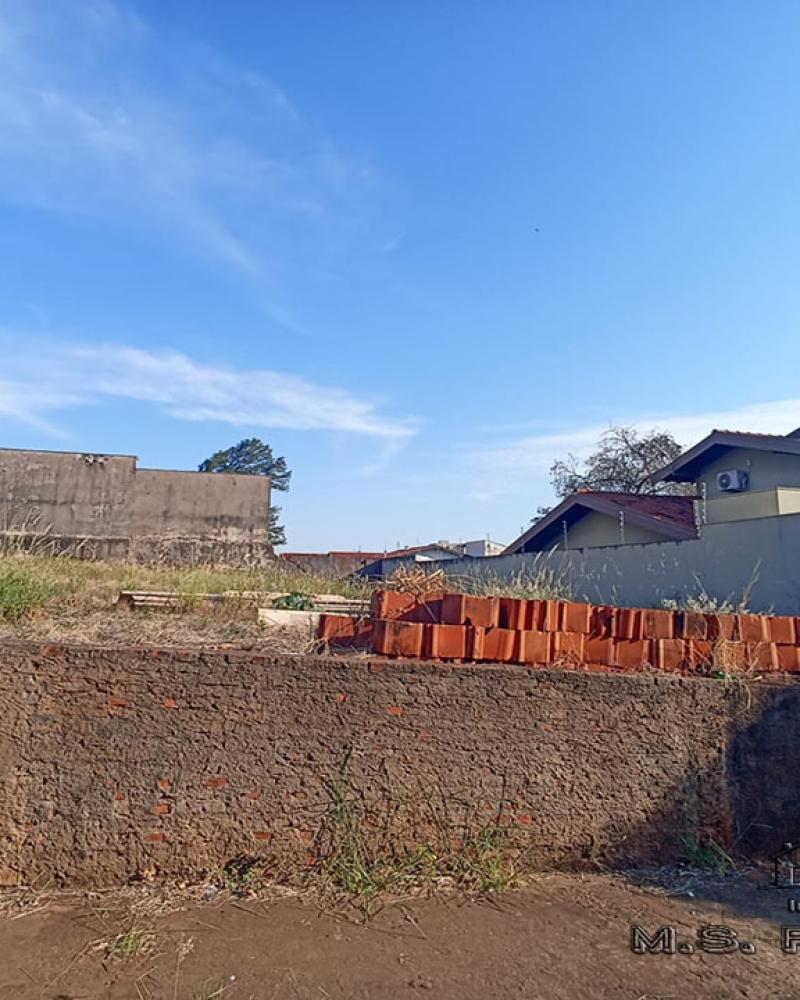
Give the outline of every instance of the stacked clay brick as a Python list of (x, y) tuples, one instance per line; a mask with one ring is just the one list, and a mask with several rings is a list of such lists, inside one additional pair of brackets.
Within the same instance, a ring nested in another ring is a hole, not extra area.
[(487, 597), (453, 593), (418, 595), (391, 591), (375, 591), (369, 620), (335, 615), (321, 615), (319, 637), (330, 645), (365, 649), (384, 656), (464, 661), (500, 662), (610, 670), (639, 670), (650, 667), (669, 672), (690, 673), (744, 670), (798, 672), (800, 667), (800, 618), (740, 614), (718, 615), (655, 609), (630, 609), (559, 601)]

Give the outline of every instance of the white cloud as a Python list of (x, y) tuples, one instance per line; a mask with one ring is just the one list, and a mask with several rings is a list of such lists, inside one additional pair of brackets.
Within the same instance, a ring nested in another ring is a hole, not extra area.
[(395, 449), (415, 433), (415, 422), (409, 419), (392, 419), (379, 413), (375, 403), (342, 389), (318, 385), (297, 376), (265, 369), (239, 370), (226, 366), (200, 363), (177, 351), (155, 352), (113, 344), (64, 344), (8, 335), (0, 343), (8, 361), (0, 383), (0, 414), (50, 431), (54, 428), (47, 415), (72, 407), (94, 404), (105, 398), (122, 398), (153, 404), (175, 419), (190, 421), (219, 421), (237, 426), (349, 432), (381, 438)]
[(125, 7), (110, 0), (4, 0), (0, 16), (0, 198), (65, 213), (85, 213), (118, 225), (144, 227), (184, 253), (200, 255), (250, 284), (259, 301), (281, 325), (296, 327), (284, 278), (312, 267), (359, 232), (364, 247), (371, 245), (363, 222), (380, 209), (380, 182), (369, 159), (341, 149), (320, 127), (308, 120), (276, 84), (253, 71), (232, 69), (212, 51), (173, 38), (167, 51), (159, 37)]
[[(470, 451), (470, 463), (502, 474), (502, 481), (489, 491), (473, 492), (470, 497), (478, 501), (487, 501), (519, 492), (524, 482), (534, 483), (541, 490), (552, 462), (571, 453), (581, 458), (592, 452), (608, 424), (593, 424), (524, 436)], [(685, 447), (689, 447), (715, 429), (739, 430), (766, 433), (787, 433), (800, 425), (800, 400), (782, 400), (693, 414), (653, 415), (621, 415), (612, 422), (634, 427), (642, 433), (655, 429), (668, 431)]]

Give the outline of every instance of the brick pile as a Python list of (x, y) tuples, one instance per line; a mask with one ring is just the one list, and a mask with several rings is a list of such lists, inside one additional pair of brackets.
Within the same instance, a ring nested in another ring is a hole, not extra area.
[(717, 671), (800, 672), (800, 618), (744, 614), (709, 614), (661, 609), (621, 608), (560, 601), (475, 596), (457, 593), (414, 594), (384, 590), (374, 592), (368, 620), (336, 615), (321, 615), (319, 636), (327, 645), (364, 649), (383, 656), (460, 661), (480, 661), (602, 670), (635, 671), (650, 668), (673, 673), (711, 673)]

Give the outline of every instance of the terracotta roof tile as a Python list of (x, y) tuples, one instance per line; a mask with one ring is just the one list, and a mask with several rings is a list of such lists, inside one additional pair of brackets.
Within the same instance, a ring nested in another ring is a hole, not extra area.
[(661, 520), (673, 522), (692, 529), (695, 527), (694, 501), (697, 497), (689, 496), (670, 496), (643, 494), (636, 494), (589, 490), (584, 492), (606, 499), (623, 509), (631, 510)]

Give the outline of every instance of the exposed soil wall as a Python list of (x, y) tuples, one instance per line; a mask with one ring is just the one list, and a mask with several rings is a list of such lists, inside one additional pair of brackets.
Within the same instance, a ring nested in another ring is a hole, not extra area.
[(245, 853), (259, 853), (287, 864), (305, 865), (314, 859), (318, 835), (330, 813), (332, 788), (348, 788), (375, 809), (392, 812), (398, 836), (410, 846), (429, 834), (432, 817), (446, 816), (456, 837), (464, 822), (500, 819), (542, 864), (560, 864), (592, 859), (613, 863), (670, 858), (685, 840), (707, 835), (750, 851), (768, 851), (795, 837), (800, 824), (797, 790), (800, 752), (800, 688), (791, 684), (733, 685), (713, 680), (651, 675), (616, 675), (491, 665), (467, 666), (342, 657), (266, 658), (237, 652), (183, 653), (173, 650), (71, 648), (20, 643), (0, 645), (0, 879), (6, 883), (48, 880), (103, 886), (150, 872), (185, 877)]

